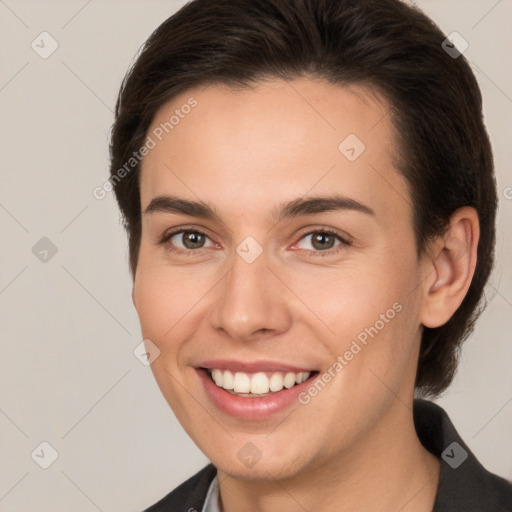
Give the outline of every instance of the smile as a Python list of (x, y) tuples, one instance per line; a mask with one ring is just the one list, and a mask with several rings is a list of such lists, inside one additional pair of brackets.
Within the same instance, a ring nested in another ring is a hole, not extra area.
[(220, 412), (239, 419), (254, 421), (268, 419), (298, 403), (298, 395), (308, 387), (313, 379), (320, 373), (316, 370), (286, 365), (275, 362), (261, 362), (245, 363), (223, 360), (215, 360), (202, 363), (195, 368), (208, 400)]
[(254, 373), (236, 372), (234, 373), (228, 370), (214, 369), (209, 371), (211, 377), (217, 386), (240, 396), (249, 397), (260, 397), (272, 393), (279, 392), (284, 388), (288, 389), (307, 380), (310, 376), (312, 372), (289, 372), (285, 373), (281, 372), (260, 372)]

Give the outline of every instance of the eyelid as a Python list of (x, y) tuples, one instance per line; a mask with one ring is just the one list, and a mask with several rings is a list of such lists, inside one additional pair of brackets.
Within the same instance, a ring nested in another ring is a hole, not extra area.
[[(346, 244), (353, 244), (353, 238), (349, 234), (328, 226), (316, 225), (318, 226), (312, 227), (310, 226), (303, 229), (297, 236), (300, 241), (305, 235), (309, 235), (317, 233), (327, 233), (337, 237)], [(321, 252), (326, 252), (325, 250)]]

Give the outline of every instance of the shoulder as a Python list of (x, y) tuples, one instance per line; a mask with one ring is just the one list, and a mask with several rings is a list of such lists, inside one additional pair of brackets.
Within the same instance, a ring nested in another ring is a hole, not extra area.
[(210, 485), (217, 472), (216, 468), (211, 463), (176, 488), (156, 503), (143, 511), (146, 512), (170, 512), (178, 510), (185, 512), (201, 512)]
[(413, 412), (416, 430), (422, 444), (433, 454), (441, 459), (441, 470), (438, 490), (434, 510), (438, 512), (451, 512), (462, 510), (469, 512), (475, 511), (498, 512), (512, 512), (512, 484), (503, 478), (488, 471), (477, 459), (459, 435), (447, 414), (441, 407), (429, 401), (415, 399)]

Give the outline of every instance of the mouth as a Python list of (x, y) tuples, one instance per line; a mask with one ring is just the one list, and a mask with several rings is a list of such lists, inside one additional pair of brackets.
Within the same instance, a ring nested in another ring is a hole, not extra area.
[(234, 371), (218, 368), (202, 368), (207, 374), (209, 378), (217, 387), (221, 388), (231, 394), (247, 398), (259, 398), (273, 395), (280, 392), (284, 389), (290, 389), (303, 383), (319, 373), (316, 371), (302, 371), (298, 372), (286, 371), (266, 371), (250, 372)]
[(283, 413), (294, 404), (298, 404), (299, 395), (307, 389), (321, 372), (312, 368), (292, 366), (270, 361), (238, 362), (227, 360), (204, 361), (194, 368), (202, 384), (206, 397), (219, 412), (238, 419), (252, 421), (260, 421), (269, 420), (277, 414)]

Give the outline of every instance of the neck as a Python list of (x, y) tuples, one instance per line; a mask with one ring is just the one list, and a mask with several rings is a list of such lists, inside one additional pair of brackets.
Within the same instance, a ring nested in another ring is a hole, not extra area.
[(222, 512), (235, 512), (242, 510), (249, 512), (275, 512), (285, 510), (289, 512), (302, 512), (306, 510), (321, 510), (325, 512), (342, 512), (351, 510), (378, 510), (384, 512), (432, 512), (439, 480), (440, 462), (422, 446), (414, 428), (411, 397), (409, 405), (396, 399), (380, 422), (350, 449), (329, 457), (327, 461), (312, 463), (294, 476), (285, 480), (248, 481), (235, 479), (219, 470), (218, 474), (222, 507)]

